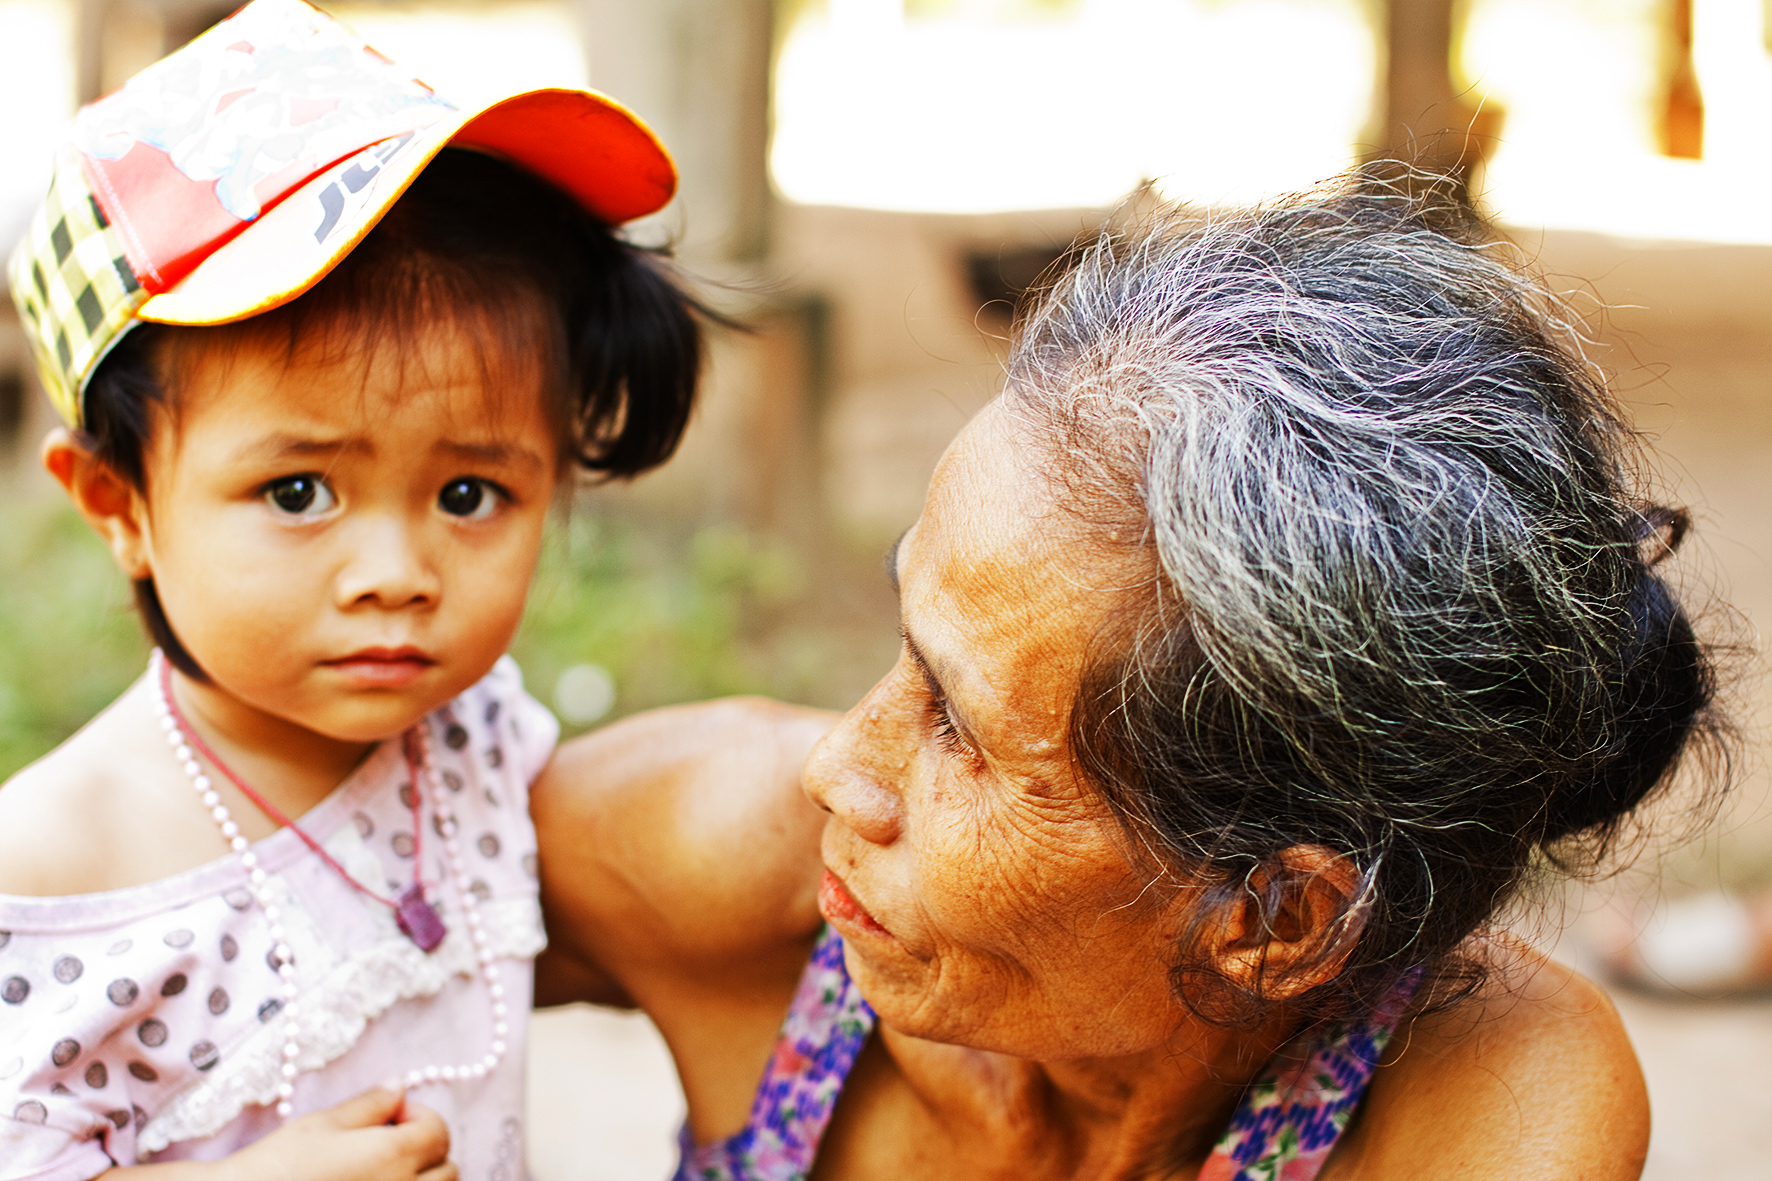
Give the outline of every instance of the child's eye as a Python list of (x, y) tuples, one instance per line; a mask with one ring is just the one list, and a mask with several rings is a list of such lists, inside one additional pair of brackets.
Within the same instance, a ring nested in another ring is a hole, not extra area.
[(465, 477), (451, 481), (442, 488), (438, 500), (438, 507), (448, 515), (470, 520), (481, 520), (489, 517), (499, 504), (502, 494), (496, 486), (479, 478)]
[(263, 496), (273, 509), (285, 514), (299, 516), (316, 516), (331, 510), (337, 503), (337, 497), (320, 477), (310, 474), (281, 478), (267, 486)]

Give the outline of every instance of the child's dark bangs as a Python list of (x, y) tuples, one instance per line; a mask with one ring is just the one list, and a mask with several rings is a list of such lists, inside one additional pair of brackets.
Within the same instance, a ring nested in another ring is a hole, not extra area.
[(467, 346), (487, 408), (495, 421), (507, 421), (513, 400), (539, 389), (562, 452), (570, 454), (570, 411), (564, 404), (563, 346), (559, 322), (535, 275), (498, 257), (453, 256), (392, 241), (400, 227), (378, 241), (374, 233), (343, 264), (305, 296), (252, 324), (254, 332), (271, 331), (292, 360), (362, 366), (362, 382), (367, 387), (370, 367), (397, 366), (402, 383), (436, 380), (435, 356), (427, 351), (439, 330), (453, 334)]
[(543, 255), (513, 249), (498, 228), (469, 224), (457, 202), (440, 200), (439, 184), (424, 184), (428, 171), (364, 240), (324, 279), (296, 301), (236, 326), (239, 331), (287, 350), (290, 360), (364, 365), (363, 381), (367, 384), (369, 363), (423, 376), (427, 358), (421, 350), (438, 328), (455, 332), (469, 346), (490, 414), (504, 421), (511, 397), (539, 388), (564, 455), (570, 453), (571, 410), (565, 403), (563, 327)]

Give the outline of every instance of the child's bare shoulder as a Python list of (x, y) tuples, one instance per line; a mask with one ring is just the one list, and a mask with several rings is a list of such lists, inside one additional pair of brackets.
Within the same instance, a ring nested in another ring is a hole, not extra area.
[(97, 892), (141, 883), (161, 876), (156, 865), (169, 833), (162, 831), (164, 809), (154, 807), (155, 797), (166, 790), (166, 777), (144, 767), (142, 703), (132, 699), (142, 690), (138, 683), (71, 738), (0, 785), (0, 894), (45, 897)]

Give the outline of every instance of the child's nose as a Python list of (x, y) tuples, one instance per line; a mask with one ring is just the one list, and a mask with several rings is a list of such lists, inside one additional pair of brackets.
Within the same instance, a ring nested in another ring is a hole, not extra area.
[(336, 600), (342, 608), (371, 602), (390, 609), (436, 602), (442, 587), (435, 567), (427, 560), (410, 527), (393, 516), (358, 520), (352, 534), (350, 558), (336, 581)]

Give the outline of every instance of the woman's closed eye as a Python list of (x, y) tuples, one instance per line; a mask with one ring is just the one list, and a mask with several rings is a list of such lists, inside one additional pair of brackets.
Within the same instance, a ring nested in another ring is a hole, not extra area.
[(338, 505), (337, 496), (324, 478), (313, 472), (279, 478), (266, 485), (262, 493), (265, 501), (277, 515), (297, 518), (313, 518), (325, 515)]
[(925, 693), (924, 709), (929, 724), (941, 749), (946, 753), (966, 758), (975, 758), (977, 753), (968, 737), (954, 718), (950, 702), (944, 689), (908, 632), (901, 626), (900, 633), (908, 656), (922, 682)]
[(490, 481), (477, 477), (460, 477), (447, 482), (438, 495), (438, 507), (445, 514), (465, 520), (485, 520), (510, 498), (506, 491)]
[(938, 743), (948, 754), (961, 754), (964, 750), (964, 742), (949, 710), (947, 699), (938, 686), (931, 685), (927, 698), (927, 714)]
[(938, 746), (947, 754), (965, 760), (975, 760), (978, 754), (954, 718), (948, 697), (939, 682), (925, 668), (921, 670), (926, 691), (925, 712)]

